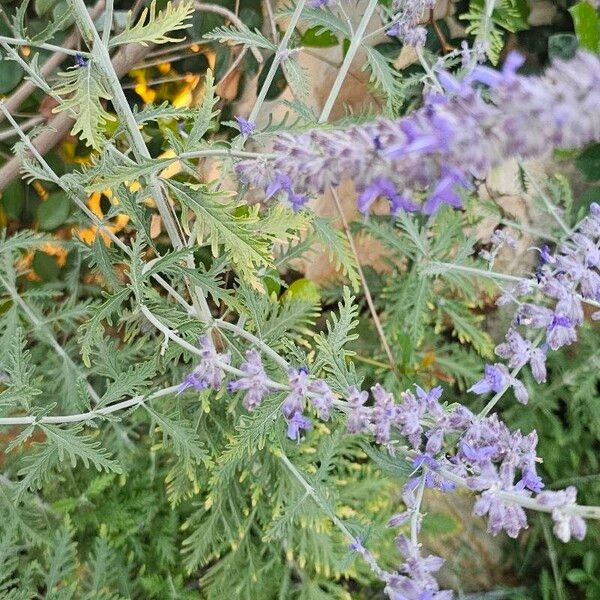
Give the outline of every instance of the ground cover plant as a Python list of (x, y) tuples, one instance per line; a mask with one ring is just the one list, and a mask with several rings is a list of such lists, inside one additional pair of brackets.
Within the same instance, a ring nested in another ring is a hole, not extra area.
[(419, 0), (236, 0), (212, 3), (37, 0), (2, 4), (0, 78), (3, 164), (0, 173), (0, 598), (250, 598), (444, 600), (451, 598), (600, 598), (598, 325), (600, 302), (600, 25), (595, 4), (501, 0), (444, 3)]

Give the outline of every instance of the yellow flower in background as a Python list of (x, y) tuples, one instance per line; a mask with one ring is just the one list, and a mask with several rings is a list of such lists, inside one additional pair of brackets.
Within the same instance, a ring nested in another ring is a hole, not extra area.
[[(101, 219), (105, 217), (101, 205), (102, 196), (106, 197), (112, 204), (119, 204), (118, 200), (109, 188), (101, 192), (96, 192), (92, 193), (88, 200), (87, 204), (91, 211)], [(74, 232), (86, 243), (91, 245), (98, 234), (100, 234), (106, 246), (111, 244), (110, 236), (103, 230), (99, 230), (99, 226), (94, 225), (84, 228), (74, 228)], [(122, 231), (129, 221), (129, 216), (124, 214), (119, 214), (110, 222), (105, 224), (106, 228), (114, 234)]]

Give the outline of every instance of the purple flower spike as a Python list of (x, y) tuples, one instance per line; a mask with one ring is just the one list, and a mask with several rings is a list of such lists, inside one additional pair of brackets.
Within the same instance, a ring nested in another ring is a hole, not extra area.
[(239, 125), (241, 134), (245, 136), (249, 136), (253, 134), (256, 128), (256, 123), (248, 120), (240, 116), (236, 116), (235, 119)]

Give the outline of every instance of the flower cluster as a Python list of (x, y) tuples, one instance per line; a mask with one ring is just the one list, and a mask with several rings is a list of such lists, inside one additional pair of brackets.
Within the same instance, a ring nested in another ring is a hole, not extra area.
[[(546, 381), (546, 354), (549, 349), (556, 350), (577, 340), (577, 329), (584, 321), (583, 301), (596, 302), (600, 300), (600, 214), (600, 205), (592, 202), (589, 215), (582, 220), (568, 240), (561, 244), (554, 255), (546, 245), (539, 249), (540, 264), (531, 280), (524, 279), (499, 297), (497, 304), (502, 305), (516, 303), (517, 307), (512, 324), (505, 336), (505, 341), (496, 347), (495, 353), (507, 362), (509, 369), (520, 369), (529, 363), (534, 378), (539, 384)], [(503, 391), (512, 384), (517, 400), (525, 404), (528, 400), (528, 393), (522, 383), (510, 375), (505, 365), (486, 365), (484, 377), (469, 390), (478, 395)], [(541, 330), (541, 344), (534, 343), (524, 336), (527, 329)], [(591, 318), (600, 319), (600, 312), (595, 312)]]
[(433, 9), (436, 3), (435, 0), (416, 0), (412, 1), (400, 0), (394, 0), (392, 7), (394, 12), (393, 23), (387, 31), (387, 35), (397, 37), (406, 45), (416, 47), (425, 46), (427, 32), (425, 28), (419, 25), (425, 11)]
[(390, 575), (387, 579), (387, 584), (385, 590), (391, 600), (451, 600), (453, 596), (452, 592), (448, 590), (440, 591), (438, 583), (432, 574), (438, 571), (444, 563), (444, 559), (431, 555), (425, 557), (421, 556), (419, 547), (404, 535), (399, 535), (396, 539), (397, 546), (405, 559), (398, 572)]
[(224, 376), (223, 365), (229, 364), (230, 358), (229, 354), (222, 353), (218, 353), (210, 336), (205, 334), (199, 338), (200, 361), (194, 370), (186, 376), (179, 388), (180, 393), (189, 388), (193, 388), (199, 391), (206, 389), (210, 387), (216, 390), (221, 388)]
[(547, 491), (540, 494), (537, 499), (538, 503), (542, 506), (552, 508), (552, 516), (554, 523), (554, 533), (560, 540), (566, 543), (570, 541), (572, 537), (578, 540), (582, 540), (585, 536), (587, 527), (584, 519), (580, 516), (569, 512), (568, 508), (575, 506), (577, 491), (572, 485), (564, 490), (554, 491)]
[[(274, 385), (266, 373), (260, 353), (255, 349), (247, 350), (245, 361), (241, 363), (238, 369), (234, 369), (229, 366), (229, 355), (217, 352), (210, 336), (205, 335), (200, 338), (199, 343), (201, 354), (201, 361), (192, 372), (186, 376), (180, 387), (180, 392), (190, 388), (201, 390), (211, 387), (217, 389), (221, 388), (226, 371), (235, 372), (238, 378), (228, 381), (227, 388), (229, 392), (245, 391), (242, 404), (249, 411), (253, 411), (259, 407), (266, 395), (281, 389), (281, 385)], [(324, 379), (312, 379), (306, 366), (295, 369), (290, 369), (287, 373), (286, 389), (289, 390), (282, 404), (282, 413), (288, 425), (288, 435), (290, 439), (299, 440), (301, 431), (311, 428), (311, 420), (304, 414), (309, 399), (319, 418), (324, 421), (329, 420), (335, 397), (331, 389)]]
[(489, 250), (484, 250), (480, 251), (479, 256), (484, 260), (488, 261), (492, 266), (501, 249), (504, 247), (515, 249), (517, 241), (507, 229), (496, 229), (490, 237), (491, 246)]
[(577, 147), (600, 138), (600, 66), (598, 57), (581, 52), (571, 61), (555, 61), (543, 76), (521, 76), (515, 72), (523, 62), (519, 55), (510, 54), (501, 72), (478, 65), (460, 82), (447, 72), (438, 71), (439, 80), (446, 90), (446, 94), (429, 93), (422, 108), (398, 120), (383, 120), (339, 130), (317, 129), (304, 133), (286, 133), (277, 135), (273, 144), (274, 156), (242, 161), (235, 166), (240, 179), (250, 186), (267, 190), (268, 198), (282, 190), (295, 207), (311, 195), (322, 193), (330, 185), (336, 186), (344, 179), (352, 180), (358, 192), (360, 209), (366, 213), (376, 197), (389, 199), (393, 210), (415, 210), (419, 199), (425, 196), (420, 209), (427, 214), (435, 213), (442, 204), (462, 207), (461, 191), (469, 188), (472, 177), (483, 178), (490, 168), (512, 156), (531, 157), (543, 154), (551, 147)]
[[(228, 383), (229, 392), (245, 391), (243, 403), (248, 410), (255, 410), (267, 394), (284, 389), (286, 394), (281, 406), (289, 438), (299, 441), (302, 432), (312, 428), (306, 408), (311, 404), (320, 419), (328, 420), (334, 405), (345, 413), (348, 432), (372, 435), (376, 443), (384, 445), (393, 455), (399, 451), (413, 461), (414, 473), (404, 486), (403, 495), (406, 510), (393, 516), (387, 525), (398, 528), (410, 520), (413, 531), (418, 532), (421, 518), (416, 490), (426, 487), (449, 491), (459, 485), (478, 493), (473, 514), (488, 517), (488, 531), (494, 535), (504, 531), (512, 538), (528, 526), (524, 506), (552, 513), (557, 537), (565, 542), (571, 538), (582, 539), (586, 530), (585, 521), (577, 511), (575, 487), (560, 491), (542, 491), (544, 485), (536, 470), (539, 460), (536, 454), (537, 435), (534, 431), (525, 436), (519, 431), (512, 431), (495, 414), (480, 418), (461, 404), (445, 405), (440, 402), (443, 391), (440, 386), (427, 391), (418, 386), (402, 393), (400, 403), (381, 384), (375, 384), (369, 393), (354, 387), (348, 389), (345, 401), (336, 398), (325, 380), (313, 378), (306, 367), (288, 369), (286, 385), (273, 382), (267, 375), (258, 351), (250, 349), (239, 369), (231, 367), (227, 355), (217, 353), (209, 336), (201, 338), (202, 360), (181, 388), (219, 388), (227, 371), (237, 376)], [(437, 557), (422, 557), (416, 542), (400, 535), (396, 542), (406, 560), (397, 572), (376, 571), (386, 585), (386, 592), (392, 600), (430, 598), (445, 600), (452, 597), (451, 592), (440, 590), (432, 573), (439, 569), (443, 561)], [(488, 366), (485, 378), (473, 387), (473, 391), (502, 391), (508, 383), (516, 387), (504, 365)], [(371, 556), (358, 542), (354, 550), (371, 560)], [(506, 347), (523, 344), (521, 340), (511, 338)], [(535, 349), (525, 344), (529, 362)]]

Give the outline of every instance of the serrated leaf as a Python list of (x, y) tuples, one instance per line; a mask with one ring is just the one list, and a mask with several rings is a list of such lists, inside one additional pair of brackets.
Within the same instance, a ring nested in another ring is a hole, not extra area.
[(131, 25), (131, 12), (128, 25), (124, 31), (112, 38), (109, 43), (109, 48), (124, 44), (137, 43), (146, 46), (150, 44), (161, 44), (181, 41), (185, 38), (177, 38), (167, 35), (171, 32), (183, 30), (191, 26), (191, 17), (194, 11), (194, 6), (193, 2), (186, 1), (178, 3), (168, 2), (165, 8), (156, 15), (156, 0), (153, 0), (149, 8), (144, 9), (135, 25)]
[(219, 98), (215, 93), (214, 79), (212, 71), (208, 68), (205, 78), (205, 90), (203, 100), (200, 106), (194, 113), (191, 130), (185, 142), (184, 150), (191, 150), (198, 146), (209, 128), (211, 122), (220, 112), (214, 110)]
[(231, 204), (218, 202), (215, 195), (171, 180), (166, 180), (165, 183), (182, 205), (196, 214), (197, 239), (200, 244), (206, 242), (210, 244), (213, 256), (220, 256), (219, 246), (222, 244), (234, 265), (245, 279), (258, 285), (257, 267), (271, 265), (271, 258), (268, 242), (255, 233), (249, 224), (257, 222), (257, 208), (250, 208), (247, 216), (242, 217), (234, 215)]
[(56, 113), (67, 111), (74, 116), (75, 122), (71, 131), (72, 135), (80, 137), (86, 144), (96, 150), (101, 150), (104, 139), (104, 128), (109, 121), (114, 121), (115, 117), (106, 111), (101, 100), (111, 100), (111, 95), (103, 82), (102, 75), (92, 60), (85, 66), (73, 67), (66, 72), (60, 72), (58, 76), (62, 78), (62, 84), (54, 91), (63, 98), (62, 102), (52, 111)]
[(236, 26), (225, 26), (219, 27), (204, 35), (205, 39), (218, 41), (222, 43), (229, 43), (235, 45), (241, 45), (252, 48), (261, 48), (276, 51), (276, 45), (270, 41), (257, 30), (253, 31), (249, 29), (245, 24), (241, 23)]

